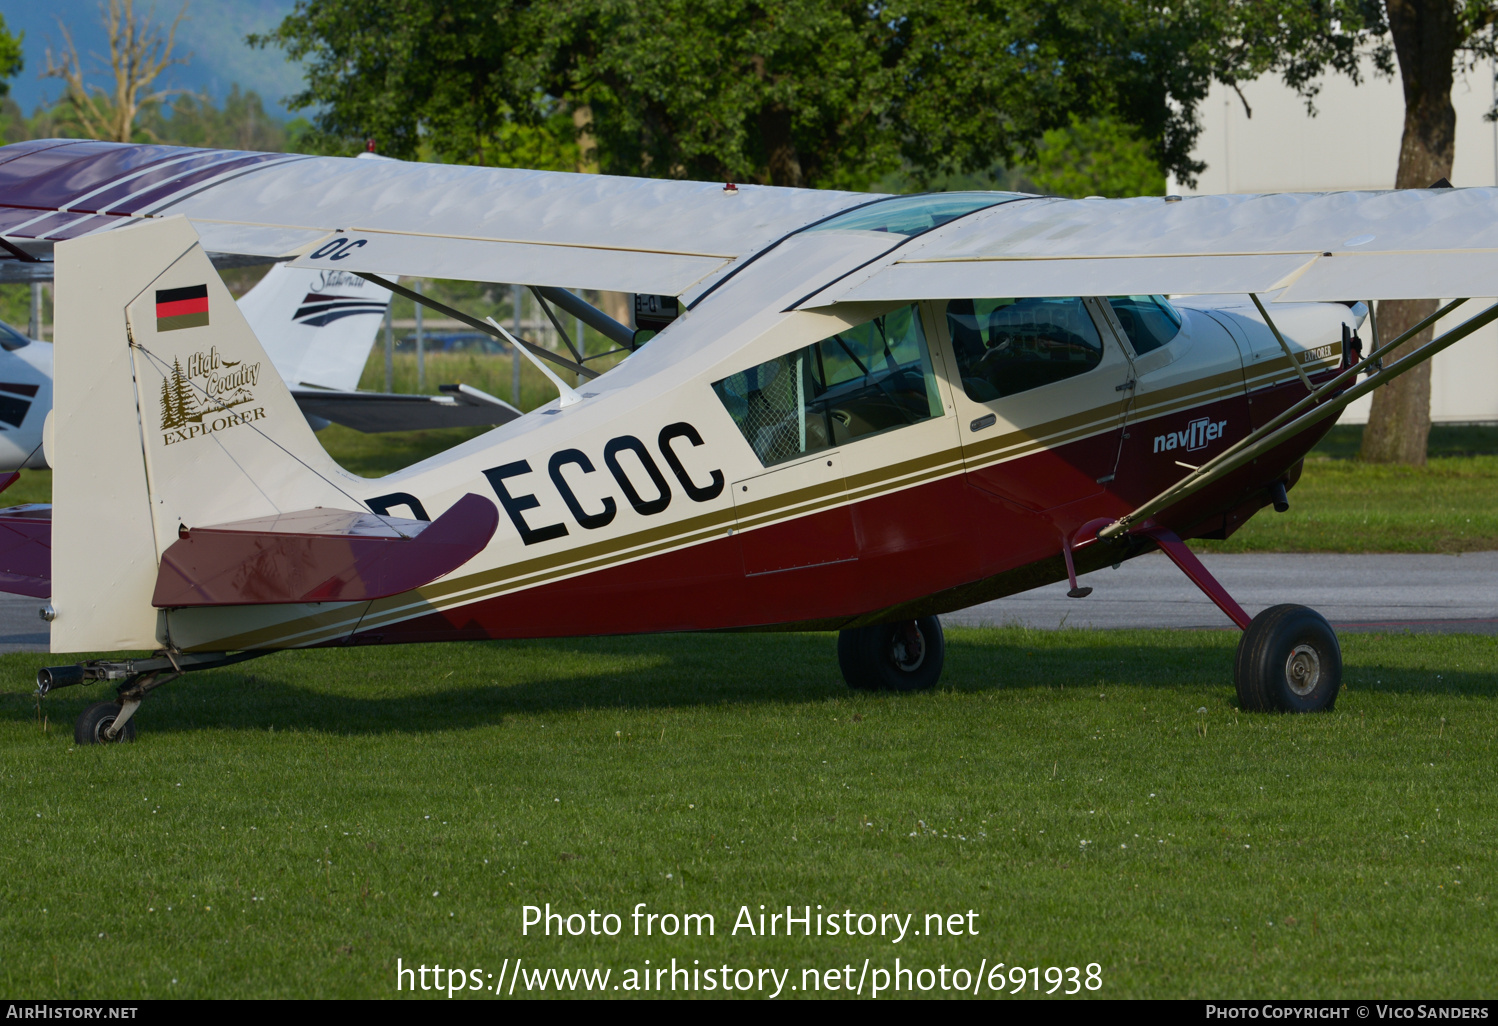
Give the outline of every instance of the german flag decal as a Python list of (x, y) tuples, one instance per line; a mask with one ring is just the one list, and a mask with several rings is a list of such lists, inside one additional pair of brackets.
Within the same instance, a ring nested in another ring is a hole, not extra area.
[(156, 327), (158, 332), (186, 328), (207, 326), (209, 322), (209, 308), (206, 284), (166, 290), (157, 290), (156, 295)]

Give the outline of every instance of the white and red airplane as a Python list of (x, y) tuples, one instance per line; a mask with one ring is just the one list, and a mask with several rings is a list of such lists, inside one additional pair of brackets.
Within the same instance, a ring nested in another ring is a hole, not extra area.
[[(1303, 606), (1277, 606), (1250, 619), (1181, 541), (1229, 535), (1265, 505), (1284, 506), (1305, 454), (1347, 403), (1497, 317), (1498, 305), (1387, 367), (1390, 338), (1359, 362), (1361, 300), (1489, 294), (1498, 248), (1498, 189), (1079, 201), (996, 192), (889, 196), (300, 156), (53, 141), (0, 148), (0, 276), (23, 277), (44, 261), (57, 282), (57, 388), (46, 448), (56, 465), (51, 521), (28, 509), (6, 514), (9, 578), (46, 583), (53, 652), (155, 650), (156, 656), (45, 668), (39, 690), (108, 679), (119, 698), (90, 707), (76, 726), (80, 743), (131, 737), (140, 700), (177, 675), (290, 647), (710, 630), (838, 630), (841, 670), (854, 688), (929, 689), (942, 671), (941, 613), (1069, 577), (1087, 571), (1160, 548), (1243, 630), (1233, 673), (1244, 709), (1329, 709), (1340, 690), (1341, 652), (1327, 621)], [(579, 391), (556, 379), (560, 398), (473, 440), (379, 480), (349, 475), (325, 454), (214, 265), (248, 257), (358, 275), (401, 292), (396, 275), (527, 283), (552, 296), (565, 287), (656, 294), (665, 329), (606, 373), (520, 342), (523, 350), (590, 379)], [(1165, 293), (1249, 297), (1173, 304)]]

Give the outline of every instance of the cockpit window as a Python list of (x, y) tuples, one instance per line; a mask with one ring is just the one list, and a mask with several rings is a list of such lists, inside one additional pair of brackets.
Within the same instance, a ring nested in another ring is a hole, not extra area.
[(0, 322), (0, 349), (12, 351), (22, 348), (30, 344), (30, 339), (7, 324)]
[(1074, 298), (1033, 298), (961, 299), (948, 302), (947, 315), (956, 360), (965, 392), (974, 401), (989, 402), (1075, 376), (1096, 367), (1102, 360), (1102, 342), (1096, 327), (1081, 299)]
[(917, 306), (911, 305), (834, 334), (821, 341), (715, 382), (713, 389), (765, 467), (861, 438), (941, 415), (943, 410)]
[(1142, 355), (1169, 343), (1180, 331), (1182, 320), (1179, 314), (1162, 295), (1109, 297), (1109, 302), (1130, 341), (1136, 355)]
[(951, 192), (946, 193), (900, 196), (869, 204), (829, 219), (805, 230), (811, 232), (835, 230), (855, 230), (887, 232), (908, 237), (920, 234), (968, 214), (1022, 196), (1017, 193), (985, 192)]

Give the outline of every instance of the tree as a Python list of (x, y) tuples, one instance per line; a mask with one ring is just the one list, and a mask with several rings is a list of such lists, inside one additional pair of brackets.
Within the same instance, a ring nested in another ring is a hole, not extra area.
[(553, 82), (589, 105), (602, 168), (616, 173), (742, 181), (789, 186), (863, 188), (899, 163), (898, 137), (887, 124), (889, 29), (859, 0), (654, 0), (645, 6), (626, 0), (569, 0), (555, 6)]
[(880, 124), (876, 95), (861, 88), (878, 68), (879, 52), (865, 4), (824, 0), (779, 0), (770, 4), (736, 0), (554, 0), (542, 4), (376, 0), (305, 0), (274, 31), (251, 42), (280, 47), (307, 66), (307, 88), (291, 100), (293, 106), (323, 108), (316, 118), (324, 150), (349, 152), (373, 137), (382, 153), (455, 162), (601, 170), (613, 173), (820, 185), (871, 178), (867, 168), (893, 165), (894, 145), (883, 143), (883, 159), (864, 156)]
[(232, 85), (221, 106), (215, 105), (211, 98), (188, 93), (177, 96), (168, 107), (153, 104), (142, 108), (137, 121), (139, 128), (160, 142), (185, 146), (276, 152), (286, 150), (288, 126), (268, 114), (259, 95), (253, 91), (242, 91), (237, 83)]
[[(1493, 4), (1476, 0), (1424, 2), (1417, 0), (1385, 0), (1384, 11), (1389, 41), (1397, 56), (1405, 103), (1405, 115), (1395, 188), (1424, 188), (1450, 177), (1454, 161), (1456, 116), (1451, 100), (1455, 64), (1480, 56), (1494, 57), (1494, 23), (1498, 13)], [(1430, 423), (1431, 365), (1427, 362), (1375, 392), (1359, 456), (1370, 462), (1425, 465)], [(1379, 303), (1378, 316), (1383, 338), (1393, 338), (1435, 311), (1436, 299)], [(1397, 357), (1431, 340), (1432, 331), (1428, 328), (1394, 353)]]
[(170, 389), (164, 387), (162, 400), (163, 414), (170, 408), (173, 418), (169, 425), (164, 419), (163, 426), (180, 426), (190, 421), (201, 419), (204, 412), (194, 392), (193, 387), (183, 373), (178, 359), (174, 358)]
[(7, 97), (9, 92), (9, 79), (20, 73), (23, 67), (22, 43), (24, 36), (13, 36), (7, 29), (3, 15), (0, 15), (0, 99)]
[(164, 377), (162, 381), (159, 409), (161, 428), (165, 430), (179, 426), (186, 421), (178, 412), (170, 379)]
[(252, 45), (277, 47), (304, 64), (306, 88), (287, 101), (294, 108), (321, 108), (314, 120), (319, 133), (307, 141), (326, 152), (359, 152), (372, 137), (381, 153), (404, 159), (427, 158), (445, 162), (480, 164), (504, 163), (516, 135), (556, 126), (557, 101), (545, 94), (542, 80), (545, 61), (528, 3), (487, 0), (303, 0), (271, 33), (249, 37)]
[[(918, 184), (955, 172), (980, 172), (1033, 155), (1045, 132), (1110, 114), (1139, 128), (1159, 166), (1190, 178), (1195, 104), (1211, 82), (1210, 70), (1178, 56), (1201, 26), (1183, 13), (1145, 17), (1146, 0), (1093, 0), (1064, 4), (1043, 0), (892, 0), (542, 0), (532, 3), (465, 0), (300, 0), (295, 11), (255, 44), (277, 46), (307, 67), (306, 89), (291, 100), (295, 107), (319, 107), (320, 145), (330, 152), (351, 152), (373, 135), (385, 154), (470, 163), (519, 163), (523, 153), (542, 154), (554, 168), (592, 168), (618, 174), (702, 178), (822, 187), (864, 188), (903, 164)], [(1179, 111), (1167, 101), (1180, 95), (1187, 105)]]
[(167, 66), (186, 63), (187, 57), (172, 57), (176, 31), (188, 12), (186, 1), (163, 38), (160, 27), (149, 20), (151, 12), (137, 18), (133, 0), (108, 0), (107, 9), (101, 4), (101, 16), (108, 35), (113, 92), (86, 85), (81, 61), (67, 26), (58, 20), (68, 50), (58, 57), (49, 47), (46, 53), (47, 68), (43, 76), (63, 79), (66, 85), (65, 102), (83, 134), (88, 138), (125, 142), (133, 141), (137, 132), (136, 120), (143, 107), (159, 103), (181, 90), (167, 89), (151, 91), (151, 86)]
[[(1376, 74), (1400, 76), (1405, 102), (1404, 125), (1395, 183), (1397, 188), (1426, 188), (1450, 176), (1454, 159), (1455, 113), (1450, 96), (1457, 68), (1474, 68), (1478, 60), (1498, 56), (1498, 4), (1491, 0), (1261, 0), (1253, 2), (1216, 1), (1217, 41), (1210, 44), (1212, 76), (1231, 86), (1265, 73), (1278, 73), (1304, 96), (1311, 114), (1320, 79), (1328, 71), (1340, 72), (1359, 82), (1369, 59)], [(1430, 365), (1426, 363), (1375, 392), (1360, 456), (1372, 462), (1424, 465), (1429, 433)], [(1383, 342), (1399, 335), (1437, 309), (1435, 300), (1379, 302), (1376, 316)], [(1394, 352), (1395, 359), (1431, 340), (1428, 329)]]

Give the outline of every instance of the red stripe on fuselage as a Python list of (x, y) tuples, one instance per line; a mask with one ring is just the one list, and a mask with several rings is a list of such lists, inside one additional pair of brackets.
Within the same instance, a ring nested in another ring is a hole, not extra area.
[[(1230, 434), (1189, 455), (1203, 463), (1249, 431), (1247, 405), (1242, 395), (1128, 426), (1119, 463), (1120, 477), (1098, 493), (1041, 512), (994, 493), (992, 483), (1006, 473), (1027, 483), (1071, 478), (1078, 459), (1092, 472), (1097, 440), (1085, 439), (983, 469), (984, 488), (969, 472), (740, 534), (362, 632), (349, 640), (359, 643), (394, 643), (737, 629), (783, 625), (841, 626), (886, 610), (918, 604), (930, 612), (944, 611), (1065, 579), (1061, 542), (1093, 517), (1118, 517), (1184, 475), (1174, 453), (1153, 453), (1153, 436), (1203, 416), (1230, 420)], [(1332, 425), (1327, 421), (1154, 519), (1184, 537), (1233, 530), (1267, 500), (1263, 489), (1297, 463)], [(753, 535), (758, 548), (779, 543), (798, 549), (852, 515), (858, 558), (772, 573), (746, 575), (742, 544)], [(1305, 395), (1299, 381), (1253, 393), (1253, 415), (1259, 422)], [(1077, 560), (1085, 570), (1113, 561), (1118, 549), (1082, 549)]]

